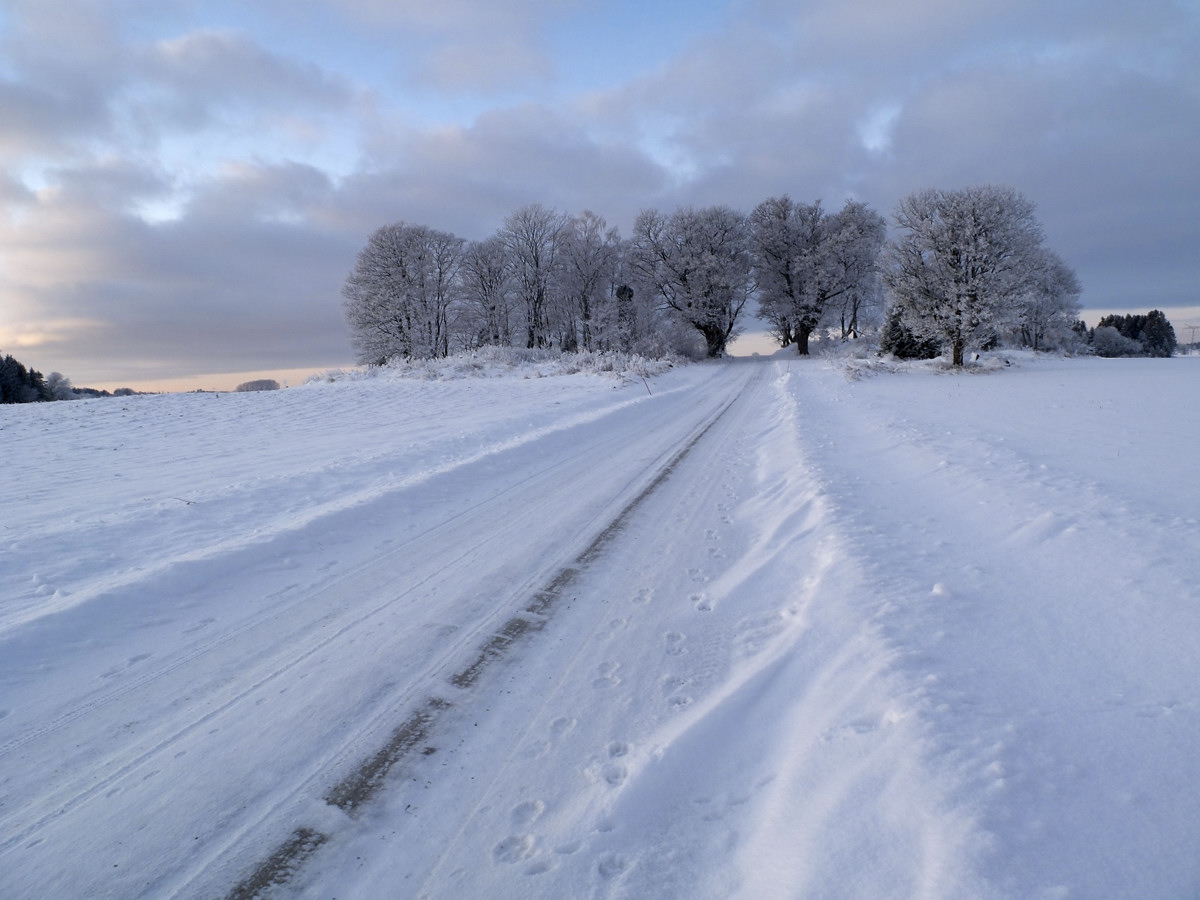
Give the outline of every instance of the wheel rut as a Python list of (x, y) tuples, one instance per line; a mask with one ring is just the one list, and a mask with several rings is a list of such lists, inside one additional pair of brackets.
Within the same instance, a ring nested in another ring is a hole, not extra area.
[[(432, 692), (394, 729), (384, 744), (325, 794), (324, 802), (353, 817), (385, 788), (389, 774), (418, 751), (424, 755), (436, 754), (436, 730), (443, 716), (455, 708), (456, 693), (466, 691), (481, 683), (496, 665), (506, 660), (515, 647), (546, 627), (573, 583), (600, 559), (605, 549), (623, 532), (636, 512), (662, 485), (702, 439), (737, 401), (740, 393), (720, 405), (658, 469), (652, 478), (599, 532), (575, 558), (563, 566), (512, 615), (478, 644), (467, 663), (448, 676), (446, 683), (457, 691)], [(294, 829), (288, 837), (225, 895), (225, 900), (259, 900), (271, 889), (289, 883), (302, 868), (306, 861), (331, 839), (330, 835), (306, 825)]]

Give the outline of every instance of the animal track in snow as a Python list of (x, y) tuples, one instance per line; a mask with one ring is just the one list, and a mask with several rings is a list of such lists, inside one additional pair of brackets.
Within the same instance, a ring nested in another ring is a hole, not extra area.
[(515, 826), (527, 826), (539, 819), (545, 809), (545, 803), (540, 800), (528, 800), (517, 804), (511, 812), (511, 820)]
[(610, 854), (603, 855), (598, 862), (597, 867), (599, 873), (603, 878), (608, 879), (616, 878), (627, 870), (631, 863), (627, 858), (619, 854)]
[(689, 683), (688, 679), (680, 676), (672, 675), (668, 675), (663, 678), (661, 683), (662, 693), (666, 696), (674, 694)]
[(550, 743), (544, 740), (538, 739), (530, 742), (523, 750), (523, 754), (526, 758), (533, 759), (539, 758), (547, 754), (550, 748)]
[(623, 764), (615, 763), (602, 766), (601, 774), (605, 782), (612, 787), (618, 787), (626, 780), (628, 773), (627, 769)]
[(615, 674), (620, 665), (615, 662), (604, 662), (597, 667), (598, 677), (594, 679), (592, 683), (594, 688), (601, 689), (610, 688), (615, 686), (620, 683), (620, 678)]
[(689, 599), (698, 611), (707, 612), (712, 610), (713, 606), (706, 592), (699, 592), (689, 595)]
[(631, 602), (638, 604), (647, 604), (651, 602), (655, 589), (647, 587), (648, 588), (640, 588), (635, 595), (631, 598)]
[(688, 652), (684, 645), (686, 640), (685, 636), (681, 633), (672, 631), (665, 634), (664, 637), (667, 655), (676, 656), (682, 655)]
[(524, 875), (533, 876), (543, 874), (551, 870), (554, 866), (551, 860), (547, 859), (533, 861), (524, 871)]
[(511, 835), (499, 843), (493, 850), (494, 861), (512, 864), (520, 862), (528, 858), (534, 854), (536, 847), (536, 839), (531, 835), (524, 834), (520, 835)]

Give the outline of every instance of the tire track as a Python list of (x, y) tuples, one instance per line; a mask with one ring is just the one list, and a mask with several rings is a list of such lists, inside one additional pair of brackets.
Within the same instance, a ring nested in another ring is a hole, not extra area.
[[(631, 498), (572, 561), (558, 570), (526, 603), (478, 645), (469, 661), (446, 678), (450, 686), (464, 692), (476, 686), (498, 664), (507, 659), (515, 646), (545, 628), (573, 582), (598, 561), (605, 549), (624, 531), (632, 517), (669, 477), (692, 450), (740, 398), (746, 387), (744, 383), (739, 391), (716, 408), (653, 473), (649, 481)], [(442, 716), (454, 708), (454, 702), (434, 691), (393, 731), (386, 743), (325, 794), (325, 802), (353, 817), (385, 787), (388, 774), (410, 757), (419, 745), (426, 756), (437, 751), (431, 743)], [(306, 825), (296, 828), (279, 846), (226, 894), (226, 900), (258, 900), (270, 889), (287, 883), (331, 836)]]

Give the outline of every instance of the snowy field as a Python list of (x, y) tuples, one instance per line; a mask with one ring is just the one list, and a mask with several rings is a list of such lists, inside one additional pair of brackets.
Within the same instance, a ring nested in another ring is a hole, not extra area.
[(517, 370), (499, 377), (341, 379), (271, 393), (158, 395), (0, 408), (5, 463), (0, 493), (0, 898), (830, 898), (1193, 898), (1200, 895), (1200, 477), (1199, 360), (1013, 358), (972, 374), (862, 361), (777, 357), (681, 366), (646, 378)]

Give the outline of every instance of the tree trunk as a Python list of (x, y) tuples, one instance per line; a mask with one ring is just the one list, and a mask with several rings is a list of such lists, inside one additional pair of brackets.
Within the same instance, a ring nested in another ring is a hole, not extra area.
[(804, 325), (798, 325), (794, 331), (794, 337), (797, 349), (797, 354), (804, 356), (809, 355), (809, 339), (812, 329)]
[(956, 338), (953, 342), (953, 353), (952, 364), (955, 366), (964, 366), (964, 352), (965, 348), (963, 339)]
[(726, 336), (723, 330), (714, 326), (711, 326), (700, 329), (706, 340), (706, 349), (708, 358), (716, 358), (722, 356), (725, 350)]

